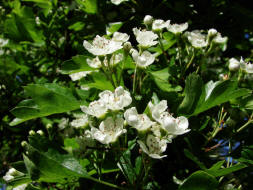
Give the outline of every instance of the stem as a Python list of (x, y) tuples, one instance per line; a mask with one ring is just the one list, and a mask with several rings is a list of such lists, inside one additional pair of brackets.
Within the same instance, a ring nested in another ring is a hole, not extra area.
[[(108, 76), (107, 68), (104, 63), (104, 59), (103, 61), (101, 57), (100, 59), (102, 67), (103, 70), (105, 74), (107, 79), (110, 81), (114, 88), (116, 88), (116, 87), (112, 78), (112, 75), (109, 74)], [(108, 64), (109, 66), (109, 63)]]
[(185, 71), (189, 68), (193, 61), (195, 57), (195, 51), (193, 51), (193, 54), (190, 60), (185, 69)]
[(122, 75), (124, 68), (125, 63), (128, 55), (125, 51), (123, 54), (123, 60), (120, 73), (119, 74), (118, 86), (120, 86), (121, 78), (122, 80)]
[(137, 73), (137, 65), (136, 63), (134, 74), (133, 87), (133, 94), (135, 94), (136, 88), (136, 81), (137, 75), (136, 77)]
[(252, 116), (253, 118), (253, 114), (252, 114), (249, 119), (248, 122), (247, 122), (241, 127), (236, 131), (237, 133), (241, 131), (246, 128), (249, 124), (253, 123)]
[(107, 186), (112, 187), (118, 189), (125, 190), (125, 188), (123, 188), (111, 183), (97, 179), (92, 177), (89, 177), (87, 178), (95, 182), (106, 185)]

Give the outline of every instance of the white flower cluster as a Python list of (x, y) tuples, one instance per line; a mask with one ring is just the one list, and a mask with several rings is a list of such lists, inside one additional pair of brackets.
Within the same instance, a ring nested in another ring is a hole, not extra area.
[[(13, 168), (10, 168), (5, 175), (4, 177), (3, 175), (3, 179), (7, 182), (11, 181), (12, 180), (17, 176), (21, 176), (24, 174), (20, 172)], [(23, 185), (19, 185), (12, 189), (15, 190), (25, 190), (25, 189), (27, 186), (27, 184), (21, 184)]]
[(227, 41), (227, 37), (222, 37), (220, 33), (215, 29), (209, 29), (206, 35), (205, 33), (204, 35), (203, 31), (197, 30), (195, 30), (191, 32), (186, 32), (185, 35), (186, 37), (193, 47), (197, 49), (206, 47), (211, 44), (211, 42), (218, 44), (225, 44)]
[(111, 4), (112, 3), (116, 5), (117, 5), (121, 4), (123, 2), (127, 1), (129, 0), (111, 0)]
[(94, 101), (90, 103), (88, 107), (86, 106), (81, 106), (81, 110), (88, 115), (101, 119), (109, 112), (112, 112), (113, 116), (114, 117), (110, 116), (107, 117), (100, 123), (98, 128), (94, 127), (91, 123), (91, 128), (88, 132), (92, 138), (98, 141), (103, 144), (107, 144), (112, 143), (116, 141), (120, 135), (126, 133), (126, 129), (124, 129), (124, 120), (121, 116), (117, 114), (118, 111), (123, 110), (132, 103), (132, 99), (129, 92), (125, 90), (121, 86), (117, 88), (116, 88), (114, 92), (114, 93), (108, 90), (103, 91), (99, 95), (99, 100)]
[(143, 133), (145, 130), (147, 133), (145, 140), (137, 140), (142, 150), (151, 157), (156, 159), (160, 159), (167, 156), (165, 155), (161, 155), (166, 149), (168, 143), (170, 143), (175, 136), (184, 134), (190, 131), (188, 128), (188, 119), (182, 116), (175, 118), (170, 114), (166, 111), (168, 107), (167, 108), (167, 103), (166, 99), (161, 101), (155, 105), (150, 101), (148, 105), (150, 111), (151, 119), (145, 114), (138, 114), (138, 113), (135, 107), (130, 108), (124, 112), (124, 116), (128, 125), (129, 125), (137, 129), (138, 132)]
[[(129, 92), (125, 90), (120, 86), (113, 92), (106, 90), (99, 94), (99, 99), (90, 103), (89, 106), (81, 106), (81, 109), (86, 115), (78, 119), (71, 122), (71, 125), (77, 128), (89, 125), (91, 127), (85, 131), (86, 136), (96, 140), (103, 144), (108, 144), (116, 142), (119, 136), (127, 132), (127, 131), (124, 127), (124, 123), (136, 129), (140, 135), (140, 139), (138, 142), (142, 150), (151, 157), (157, 159), (165, 157), (167, 155), (161, 155), (166, 149), (167, 143), (171, 142), (174, 137), (181, 135), (190, 131), (188, 128), (188, 119), (182, 116), (175, 118), (167, 112), (167, 101), (163, 100), (159, 103), (155, 105), (149, 101), (148, 107), (150, 111), (150, 114), (138, 114), (137, 109), (134, 107), (124, 110), (133, 102)], [(89, 121), (89, 117), (96, 117), (100, 122), (95, 126)]]
[(230, 58), (232, 59), (229, 59), (229, 70), (232, 71), (238, 71), (240, 69), (246, 73), (251, 74), (253, 73), (253, 65), (252, 63), (248, 63), (243, 60), (243, 58), (241, 58), (239, 62), (238, 60), (234, 58)]

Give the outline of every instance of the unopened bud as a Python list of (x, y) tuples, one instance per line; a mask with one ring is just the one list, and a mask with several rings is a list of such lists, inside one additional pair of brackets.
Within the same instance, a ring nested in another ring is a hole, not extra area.
[(38, 130), (37, 133), (38, 134), (42, 136), (44, 135), (44, 132), (42, 130)]
[(212, 28), (213, 29), (209, 29), (208, 32), (208, 36), (210, 36), (211, 37), (216, 35), (217, 34), (217, 30)]
[(236, 59), (235, 58), (231, 58), (229, 61), (229, 70), (232, 71), (238, 71), (240, 68), (240, 62)]
[(124, 43), (123, 47), (126, 52), (129, 52), (130, 51), (132, 47), (131, 43), (127, 41), (127, 42)]
[(22, 147), (24, 147), (28, 144), (27, 143), (26, 141), (22, 141), (21, 144)]
[(47, 130), (48, 129), (52, 128), (52, 124), (48, 123), (46, 126)]
[(35, 131), (34, 130), (30, 130), (29, 133), (30, 136), (35, 135)]
[(145, 16), (143, 21), (145, 25), (151, 25), (153, 21), (153, 17), (149, 15), (147, 15)]

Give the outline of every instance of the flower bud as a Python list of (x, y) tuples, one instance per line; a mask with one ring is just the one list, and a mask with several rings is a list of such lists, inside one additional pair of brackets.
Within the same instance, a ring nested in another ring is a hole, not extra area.
[(24, 147), (28, 144), (27, 143), (26, 141), (22, 141), (21, 144), (22, 147)]
[(229, 70), (232, 71), (238, 71), (240, 68), (240, 64), (238, 60), (234, 58), (231, 58), (229, 61)]
[(208, 32), (208, 36), (212, 37), (216, 35), (217, 34), (217, 30), (212, 28), (213, 29), (209, 29)]
[(153, 21), (153, 17), (149, 15), (147, 15), (145, 16), (143, 21), (145, 25), (151, 25)]
[(44, 132), (42, 130), (38, 130), (37, 133), (38, 134), (42, 136), (44, 135)]
[(29, 133), (30, 137), (31, 136), (35, 135), (35, 131), (34, 130), (30, 130)]
[(47, 130), (48, 129), (52, 128), (52, 124), (48, 123), (46, 126)]
[(132, 48), (132, 47), (131, 43), (127, 41), (127, 42), (124, 43), (123, 48), (126, 52), (129, 52)]

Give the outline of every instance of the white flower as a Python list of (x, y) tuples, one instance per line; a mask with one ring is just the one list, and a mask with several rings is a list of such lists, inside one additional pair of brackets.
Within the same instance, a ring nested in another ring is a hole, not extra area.
[(216, 29), (212, 28), (208, 30), (208, 36), (212, 37), (213, 36), (214, 36), (218, 33)]
[(158, 19), (156, 21), (155, 19), (153, 23), (152, 24), (152, 30), (155, 31), (162, 31), (163, 28), (168, 28), (170, 24), (170, 20), (168, 20), (165, 22), (164, 20)]
[(217, 33), (217, 34), (213, 40), (215, 43), (219, 44), (223, 44), (227, 42), (228, 38), (226, 37), (222, 37), (220, 33)]
[(244, 62), (244, 61), (241, 57), (240, 63), (241, 69), (247, 73), (253, 73), (253, 64)]
[(151, 103), (153, 102), (149, 102), (148, 106), (151, 112), (152, 116), (152, 118), (156, 120), (160, 125), (161, 123), (161, 127), (165, 130), (171, 135), (180, 135), (186, 133), (190, 131), (188, 128), (189, 122), (188, 124), (188, 119), (182, 116), (175, 118), (166, 111), (167, 109), (167, 102), (166, 100), (162, 100), (157, 104), (155, 105)]
[(186, 133), (190, 131), (190, 129), (188, 129), (188, 125), (189, 125), (187, 117), (181, 116), (177, 118), (172, 117), (169, 113), (165, 113), (161, 116), (160, 121), (161, 127), (167, 131), (170, 135), (181, 135)]
[(130, 36), (127, 34), (126, 33), (114, 32), (112, 40), (119, 42), (122, 42), (123, 43), (129, 40)]
[(129, 125), (135, 128), (139, 131), (144, 131), (150, 128), (154, 123), (155, 122), (152, 122), (146, 114), (138, 114), (138, 113), (135, 107), (132, 107), (125, 111), (124, 116), (124, 117)]
[(229, 60), (229, 70), (232, 71), (238, 71), (240, 68), (240, 63), (237, 59), (233, 58), (232, 58), (230, 59)]
[(153, 17), (149, 15), (147, 15), (145, 16), (143, 21), (145, 25), (151, 25), (153, 21)]
[(12, 189), (13, 190), (25, 190), (27, 186), (27, 184), (23, 184), (21, 185), (20, 185)]
[(98, 56), (92, 59), (87, 58), (86, 60), (88, 65), (93, 68), (97, 68), (95, 69), (102, 67), (101, 61), (99, 60)]
[(188, 27), (188, 23), (186, 22), (187, 23), (178, 24), (174, 24), (170, 25), (172, 24), (168, 25), (167, 29), (169, 29), (167, 30), (175, 34), (177, 34), (181, 33), (187, 29)]
[(73, 127), (78, 128), (87, 126), (89, 121), (88, 118), (89, 117), (85, 114), (82, 114), (82, 116), (80, 116), (76, 119), (74, 120), (69, 124)]
[[(117, 53), (119, 54), (113, 54), (111, 57), (110, 62), (110, 66), (114, 66), (115, 65), (121, 61), (123, 60), (123, 54), (121, 53)], [(104, 60), (104, 65), (107, 66), (108, 66), (108, 62), (106, 56)]]
[(143, 141), (137, 141), (139, 144), (143, 152), (144, 152), (150, 156), (151, 157), (155, 159), (160, 159), (165, 157), (168, 155), (165, 155), (161, 156), (162, 153), (165, 152), (165, 151), (167, 147), (167, 141), (164, 139), (160, 139), (160, 138), (150, 134), (147, 137), (146, 141), (146, 145)]
[(122, 42), (119, 42), (112, 40), (107, 39), (98, 35), (94, 38), (92, 44), (85, 40), (84, 39), (83, 45), (88, 51), (94, 55), (99, 56), (104, 55), (111, 54), (116, 51), (122, 48)]
[(9, 40), (8, 39), (4, 39), (0, 38), (0, 47), (3, 47), (8, 44)]
[(155, 55), (150, 53), (149, 51), (145, 51), (141, 53), (143, 54), (139, 54), (137, 50), (133, 49), (129, 52), (132, 52), (132, 56), (137, 65), (138, 66), (142, 68), (144, 68), (152, 64), (155, 60)]
[(113, 93), (110, 91), (106, 90), (102, 92), (99, 94), (100, 100), (100, 101), (104, 103), (108, 109), (113, 110), (123, 110), (125, 106), (126, 107), (131, 104), (132, 100), (130, 93), (128, 91), (124, 90), (124, 88), (120, 86), (116, 88), (114, 93)]
[(80, 106), (81, 110), (85, 113), (89, 115), (90, 115), (94, 116), (98, 118), (102, 117), (106, 114), (107, 110), (107, 108), (104, 102), (103, 102), (99, 100), (98, 101), (94, 101), (89, 104), (89, 107), (85, 106)]
[(129, 1), (127, 0), (111, 0), (112, 3), (116, 5), (118, 5), (125, 1)]
[(148, 47), (156, 45), (159, 42), (155, 40), (158, 38), (158, 35), (154, 33), (151, 31), (142, 31), (136, 28), (133, 28), (133, 32), (136, 37), (137, 42), (141, 45), (139, 46), (145, 47), (143, 48), (148, 48)]
[(23, 184), (18, 186), (14, 188), (12, 189), (14, 190), (25, 190), (27, 186), (27, 184)]
[(98, 129), (94, 127), (91, 128), (91, 134), (93, 138), (97, 140), (103, 144), (107, 144), (115, 142), (120, 135), (126, 133), (126, 129), (123, 128), (124, 120), (121, 118), (117, 118), (114, 121), (112, 117), (109, 117), (105, 119), (107, 120), (102, 121), (100, 125), (99, 124), (99, 129)]
[(149, 102), (148, 105), (149, 108), (151, 112), (152, 116), (152, 118), (156, 120), (158, 122), (159, 122), (162, 120), (160, 119), (162, 114), (166, 111), (168, 107), (167, 106), (167, 101), (165, 100), (160, 101), (158, 104), (155, 105), (151, 103), (153, 102)]
[(59, 123), (58, 126), (60, 130), (61, 130), (67, 127), (68, 125), (69, 119), (67, 118), (62, 118)]
[(69, 75), (72, 81), (76, 81), (81, 79), (82, 78), (88, 76), (86, 75), (91, 73), (91, 71), (83, 71), (81, 72), (74, 73)]
[(197, 30), (190, 32), (186, 32), (186, 35), (189, 41), (194, 48), (200, 48), (205, 47), (209, 44), (208, 43), (206, 39), (206, 36), (202, 34), (201, 33), (199, 30)]
[(6, 173), (4, 177), (3, 175), (3, 179), (7, 182), (8, 182), (13, 179), (14, 179), (15, 176), (19, 176), (23, 175), (23, 173), (18, 171), (14, 168), (10, 168)]

